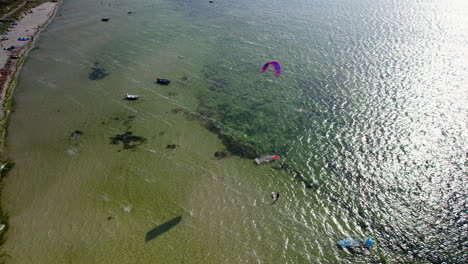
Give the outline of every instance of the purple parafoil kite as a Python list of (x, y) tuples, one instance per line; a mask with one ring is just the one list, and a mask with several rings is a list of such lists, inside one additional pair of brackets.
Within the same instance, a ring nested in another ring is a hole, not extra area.
[(262, 72), (265, 72), (269, 66), (270, 65), (274, 66), (275, 76), (279, 76), (281, 72), (281, 66), (279, 62), (277, 61), (271, 61), (262, 66)]

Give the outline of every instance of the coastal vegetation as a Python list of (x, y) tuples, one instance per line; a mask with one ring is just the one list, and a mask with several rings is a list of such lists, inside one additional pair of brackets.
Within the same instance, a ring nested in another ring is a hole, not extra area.
[[(15, 165), (14, 162), (10, 161), (6, 160), (8, 161), (0, 161), (2, 165), (0, 167), (0, 199), (3, 186), (3, 178), (5, 178), (10, 170), (13, 169), (14, 165)], [(8, 215), (3, 210), (1, 206), (0, 207), (0, 245), (3, 244), (4, 240), (4, 235), (6, 232), (8, 228)]]
[(25, 3), (28, 0), (0, 0), (0, 17), (4, 17), (7, 14), (11, 12), (17, 8), (21, 5)]
[[(6, 0), (2, 0), (0, 3), (0, 33), (4, 33), (11, 25), (11, 23), (17, 20), (23, 13), (28, 11), (35, 7), (36, 7), (46, 2), (51, 2), (48, 0), (40, 0), (34, 1), (22, 0), (10, 1)], [(13, 12), (11, 11), (16, 10)]]

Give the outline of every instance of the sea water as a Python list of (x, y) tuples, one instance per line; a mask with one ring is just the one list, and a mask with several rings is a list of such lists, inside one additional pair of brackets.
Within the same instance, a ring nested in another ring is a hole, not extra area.
[[(466, 263), (466, 216), (467, 90), (468, 4), (464, 1), (399, 0), (359, 1), (296, 0), (292, 1), (158, 1), (148, 0), (116, 1), (64, 0), (54, 20), (42, 33), (23, 68), (14, 96), (15, 105), (7, 138), (6, 155), (15, 162), (2, 191), (2, 204), (9, 217), (9, 229), (2, 250), (7, 263), (368, 263), (377, 262)], [(335, 243), (347, 237), (359, 238), (372, 237), (376, 244), (369, 250), (341, 250)], [(251, 158), (264, 154), (279, 154), (281, 159), (271, 164), (256, 166)], [(282, 65), (282, 74), (276, 78), (271, 70), (261, 73), (262, 64), (277, 59)], [(173, 80), (168, 86), (154, 84), (157, 77)], [(123, 100), (126, 93), (142, 96), (136, 101)], [(280, 192), (280, 199), (273, 205), (270, 192)]]

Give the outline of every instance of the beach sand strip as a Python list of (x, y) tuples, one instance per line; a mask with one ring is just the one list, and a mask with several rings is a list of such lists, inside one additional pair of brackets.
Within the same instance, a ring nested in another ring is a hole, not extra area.
[(54, 16), (60, 2), (47, 2), (34, 8), (27, 12), (24, 12), (20, 18), (6, 31), (4, 35), (0, 36), (1, 41), (0, 42), (0, 106), (2, 110), (0, 113), (0, 119), (4, 120), (7, 110), (4, 103), (8, 100), (10, 90), (15, 86), (10, 84), (16, 75), (17, 75), (27, 53), (33, 45), (38, 33), (47, 25)]

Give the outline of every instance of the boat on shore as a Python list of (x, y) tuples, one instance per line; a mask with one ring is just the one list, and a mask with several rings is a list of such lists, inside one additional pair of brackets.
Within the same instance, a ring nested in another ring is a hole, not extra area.
[(264, 155), (257, 158), (255, 159), (255, 163), (258, 165), (270, 163), (274, 161), (280, 157), (277, 155)]
[(130, 100), (137, 100), (140, 96), (141, 95), (137, 95), (127, 94), (126, 95), (125, 99)]

